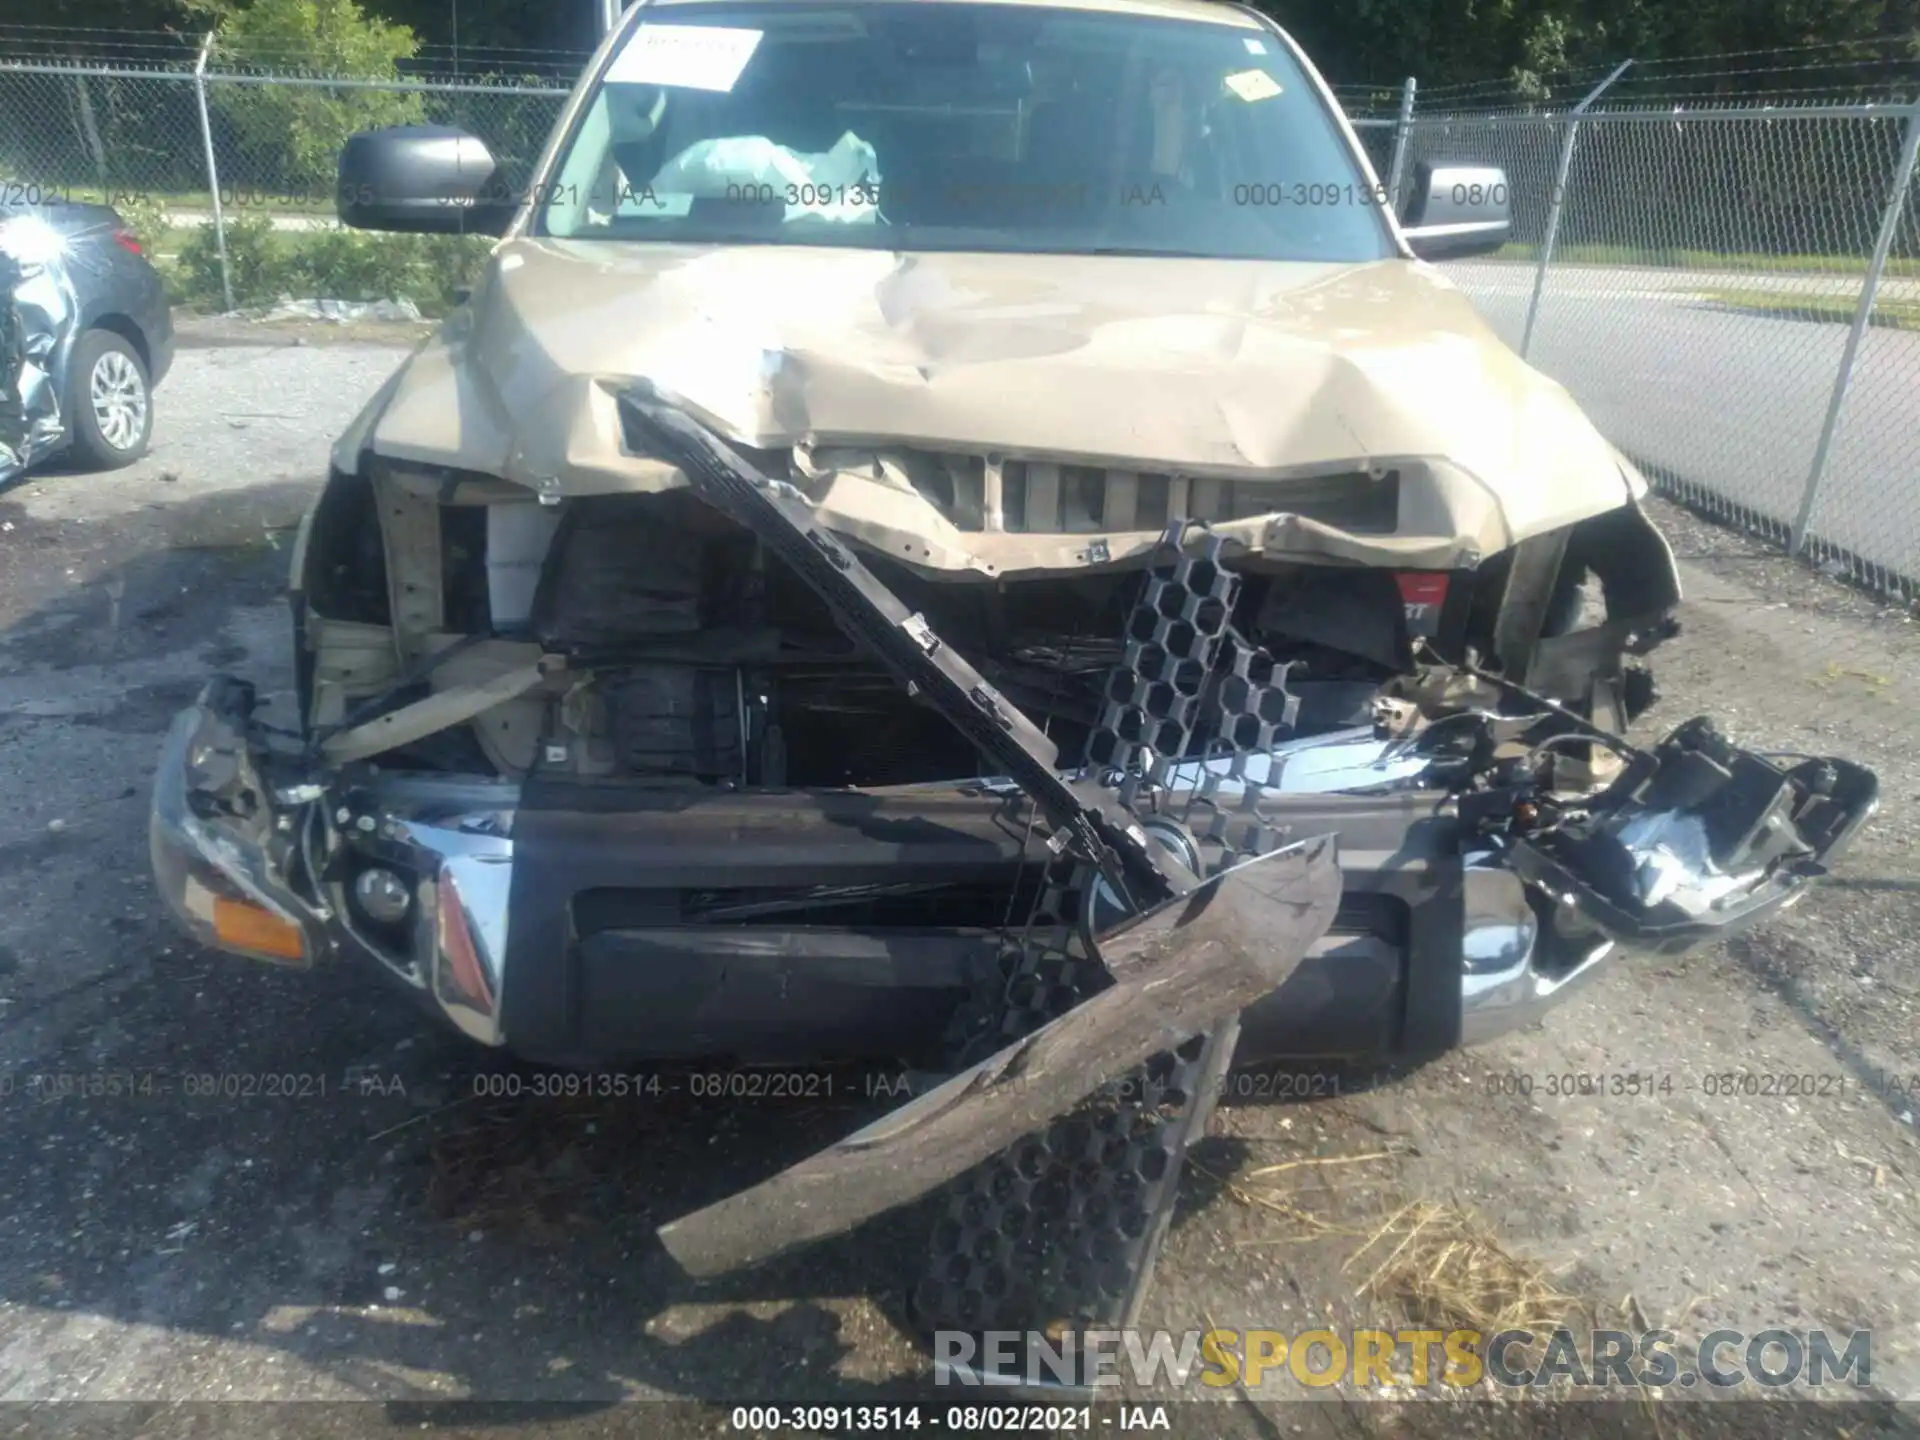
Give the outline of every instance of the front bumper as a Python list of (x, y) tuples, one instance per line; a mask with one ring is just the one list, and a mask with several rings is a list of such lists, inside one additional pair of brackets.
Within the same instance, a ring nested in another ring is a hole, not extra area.
[[(247, 687), (218, 681), (170, 729), (154, 793), (151, 848), (162, 894), (199, 942), (274, 962), (310, 965), (344, 953), (376, 964), (422, 1003), (473, 1038), (542, 1061), (572, 1065), (724, 1057), (756, 1064), (931, 1055), (955, 1007), (994, 965), (1007, 898), (1036, 860), (1026, 797), (1000, 782), (875, 792), (715, 793), (530, 778), (525, 784), (413, 775), (338, 777), (326, 790), (273, 770), (247, 737)], [(1747, 926), (1796, 898), (1818, 864), (1749, 895), (1728, 914), (1649, 937), (1556, 869), (1479, 839), (1452, 797), (1425, 786), (1427, 760), (1413, 747), (1354, 731), (1283, 744), (1265, 781), (1267, 814), (1282, 835), (1337, 834), (1345, 895), (1339, 919), (1285, 985), (1243, 1015), (1239, 1060), (1417, 1061), (1530, 1024), (1624, 950), (1677, 949)], [(411, 900), (401, 923), (371, 924), (349, 898), (357, 874), (374, 865), (406, 878)], [(1873, 807), (1868, 793), (1816, 860), (1823, 864)], [(258, 801), (249, 817), (211, 798), (239, 790)], [(931, 897), (924, 915), (902, 897)]]

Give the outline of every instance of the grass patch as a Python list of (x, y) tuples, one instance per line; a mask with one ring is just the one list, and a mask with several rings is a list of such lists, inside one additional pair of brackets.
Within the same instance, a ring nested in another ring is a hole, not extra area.
[[(1703, 298), (1717, 307), (1784, 318), (1851, 324), (1858, 308), (1858, 297), (1808, 295), (1786, 291), (1736, 289), (1708, 289), (1701, 292)], [(1883, 295), (1878, 298), (1868, 323), (1878, 327), (1920, 332), (1920, 300), (1889, 298)]]
[[(1563, 244), (1555, 247), (1554, 264), (1635, 265), (1661, 268), (1721, 271), (1732, 270), (1768, 273), (1859, 275), (1866, 272), (1868, 257), (1847, 255), (1765, 254), (1746, 252), (1721, 252), (1669, 247), (1642, 247), (1596, 244)], [(1885, 271), (1888, 276), (1920, 279), (1920, 258), (1889, 257)], [(1510, 242), (1497, 253), (1495, 259), (1517, 261), (1538, 261), (1540, 246)]]
[[(133, 187), (72, 186), (59, 188), (60, 197), (75, 203), (109, 204), (125, 215), (130, 207), (152, 206), (169, 211), (211, 215), (213, 199), (207, 190), (159, 191)], [(252, 214), (331, 218), (336, 214), (334, 197), (324, 193), (296, 194), (242, 185), (230, 188), (223, 186), (223, 211), (229, 219)]]
[(1352, 1246), (1340, 1268), (1354, 1283), (1354, 1295), (1395, 1307), (1418, 1326), (1443, 1330), (1472, 1329), (1488, 1337), (1508, 1330), (1529, 1332), (1532, 1342), (1512, 1347), (1511, 1356), (1537, 1360), (1549, 1335), (1592, 1309), (1560, 1286), (1548, 1266), (1511, 1253), (1482, 1219), (1453, 1204), (1417, 1199), (1367, 1222), (1348, 1199), (1329, 1212), (1324, 1203), (1342, 1187), (1331, 1177), (1358, 1173), (1360, 1187), (1376, 1194), (1383, 1175), (1372, 1167), (1397, 1161), (1406, 1151), (1392, 1148), (1354, 1154), (1301, 1158), (1228, 1177), (1215, 1176), (1232, 1200), (1278, 1218), (1284, 1233), (1277, 1241), (1251, 1240), (1247, 1245), (1292, 1244)]

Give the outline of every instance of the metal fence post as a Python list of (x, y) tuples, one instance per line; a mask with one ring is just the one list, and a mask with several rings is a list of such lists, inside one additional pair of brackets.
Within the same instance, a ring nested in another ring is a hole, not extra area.
[(1528, 353), (1563, 211), (1573, 154), (1581, 117), (1597, 98), (1619, 78), (1633, 63), (1631, 58), (1622, 63), (1572, 109), (1558, 159), (1553, 187), (1549, 200), (1548, 220), (1524, 325), (1519, 354), (1525, 357)]
[(197, 104), (211, 203), (217, 253), (221, 270), (223, 295), (227, 311), (235, 310), (235, 304), (225, 232), (223, 211), (210, 118), (206, 81), (206, 70), (215, 35), (210, 31), (205, 37), (195, 65), (194, 76)]
[(1911, 105), (1896, 171), (1840, 363), (1828, 407), (1790, 539), (1790, 554), (1800, 556), (1805, 546), (1819, 487), (1827, 464), (1863, 338), (1870, 323), (1884, 269), (1897, 233), (1920, 150), (1920, 100)]
[(1416, 78), (1411, 76), (1405, 79), (1392, 151), (1387, 184), (1389, 207), (1398, 213), (1404, 174), (1407, 144), (1412, 120), (1416, 90)]

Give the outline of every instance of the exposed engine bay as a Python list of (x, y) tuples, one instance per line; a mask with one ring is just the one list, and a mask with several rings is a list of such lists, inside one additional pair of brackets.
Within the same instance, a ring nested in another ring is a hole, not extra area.
[[(754, 536), (687, 491), (571, 498), (550, 508), (479, 489), (470, 504), (458, 477), (392, 467), (336, 479), (310, 535), (306, 589), (307, 718), (337, 758), (516, 776), (540, 768), (670, 783), (751, 787), (885, 786), (969, 779), (983, 774), (978, 755), (933, 708), (911, 696), (846, 634), (822, 600)], [(1194, 615), (1135, 619), (1153, 579), (1154, 559), (1015, 580), (959, 580), (868, 553), (880, 581), (1050, 736), (1064, 755), (1109, 758), (1087, 748), (1111, 707), (1108, 678), (1133, 643), (1177, 685), (1175, 657), (1228, 623), (1286, 675), (1287, 709), (1239, 721), (1270, 742), (1369, 725), (1426, 665), (1454, 660), (1484, 664), (1617, 729), (1652, 702), (1651, 680), (1635, 659), (1666, 635), (1676, 591), (1661, 540), (1632, 506), (1497, 556), (1473, 571), (1404, 571), (1225, 559), (1234, 572), (1232, 601), (1202, 593)], [(1168, 716), (1143, 709), (1131, 735), (1168, 758), (1201, 758), (1223, 737), (1210, 702), (1172, 754), (1146, 733)], [(431, 695), (440, 700), (413, 722), (342, 736)], [(449, 727), (449, 695), (465, 690), (492, 703)], [(1607, 618), (1581, 625), (1599, 592)]]

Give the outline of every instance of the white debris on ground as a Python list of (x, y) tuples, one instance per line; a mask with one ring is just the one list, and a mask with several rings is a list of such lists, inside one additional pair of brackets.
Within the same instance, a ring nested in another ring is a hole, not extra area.
[(320, 320), (343, 324), (368, 320), (418, 322), (424, 318), (416, 304), (408, 298), (378, 300), (369, 302), (318, 298), (302, 299), (284, 296), (273, 306), (257, 317), (267, 321), (294, 320)]

